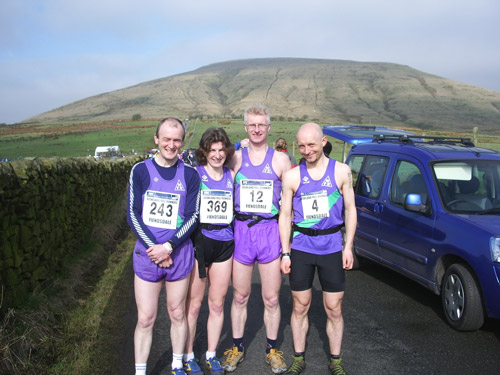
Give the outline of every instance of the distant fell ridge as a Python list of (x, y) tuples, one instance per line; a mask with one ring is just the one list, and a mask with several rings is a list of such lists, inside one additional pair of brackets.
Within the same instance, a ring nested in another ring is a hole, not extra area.
[(283, 117), (315, 119), (322, 123), (342, 123), (413, 126), (423, 129), (469, 131), (475, 126), (479, 126), (482, 132), (500, 133), (500, 93), (436, 76), (397, 64), (297, 58), (268, 58), (230, 61), (212, 64), (193, 71), (147, 82), (130, 87), (90, 97), (30, 118), (25, 122), (39, 122), (78, 120), (90, 121), (131, 119), (134, 114), (140, 114), (144, 118), (160, 118), (167, 115), (189, 118), (205, 116), (240, 116), (247, 106), (256, 103), (263, 103), (270, 107), (273, 118)]

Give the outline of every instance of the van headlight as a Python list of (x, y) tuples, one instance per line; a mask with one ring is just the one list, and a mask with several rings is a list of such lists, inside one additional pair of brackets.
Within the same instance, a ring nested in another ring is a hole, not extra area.
[(500, 237), (492, 237), (490, 243), (490, 247), (492, 259), (495, 262), (500, 263)]

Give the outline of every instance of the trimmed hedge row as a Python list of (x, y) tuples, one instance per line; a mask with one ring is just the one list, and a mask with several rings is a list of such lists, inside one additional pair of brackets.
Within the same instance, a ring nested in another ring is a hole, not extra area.
[(3, 299), (1, 310), (17, 306), (27, 294), (33, 291), (43, 282), (59, 271), (65, 258), (70, 254), (74, 254), (89, 237), (94, 226), (102, 219), (117, 200), (123, 197), (128, 181), (130, 170), (143, 157), (129, 157), (116, 159), (70, 158), (36, 158), (7, 163), (0, 163), (0, 286)]

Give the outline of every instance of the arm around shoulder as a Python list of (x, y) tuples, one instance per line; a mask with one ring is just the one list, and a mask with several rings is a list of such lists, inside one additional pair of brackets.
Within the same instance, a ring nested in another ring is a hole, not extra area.
[(241, 149), (237, 150), (236, 150), (231, 158), (227, 163), (226, 166), (235, 172), (238, 170), (241, 165), (241, 161), (242, 157), (241, 153)]

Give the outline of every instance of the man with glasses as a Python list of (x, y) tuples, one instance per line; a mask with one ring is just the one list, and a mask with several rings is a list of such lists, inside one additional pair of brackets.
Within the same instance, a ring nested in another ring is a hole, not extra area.
[(278, 228), (279, 205), (281, 189), (281, 179), (285, 172), (291, 168), (290, 160), (286, 154), (277, 152), (267, 145), (267, 137), (270, 130), (270, 113), (268, 108), (262, 105), (253, 105), (244, 111), (244, 127), (249, 139), (249, 146), (236, 151), (229, 164), (230, 168), (236, 171), (235, 182), (235, 209), (234, 236), (235, 246), (232, 275), (233, 297), (231, 312), (233, 347), (224, 353), (223, 368), (231, 373), (244, 358), (243, 338), (247, 314), (247, 305), (251, 291), (252, 277), (255, 262), (257, 262), (261, 281), (264, 310), (264, 321), (267, 337), (266, 360), (274, 373), (281, 373), (287, 370), (283, 357), (283, 352), (276, 348), (277, 338), (281, 315), (279, 303), (279, 293), (281, 285), (280, 261), (281, 247)]

